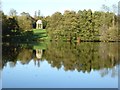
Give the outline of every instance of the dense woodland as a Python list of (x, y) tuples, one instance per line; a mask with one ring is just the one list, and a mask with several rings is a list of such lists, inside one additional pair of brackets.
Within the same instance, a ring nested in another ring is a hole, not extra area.
[(50, 36), (51, 40), (56, 40), (75, 41), (75, 40), (79, 42), (80, 40), (83, 41), (120, 41), (120, 37), (118, 33), (118, 29), (119, 15), (115, 15), (115, 14), (114, 10), (113, 12), (109, 11), (108, 7), (104, 5), (103, 6), (104, 10), (102, 11), (93, 11), (89, 9), (90, 10), (82, 10), (84, 11), (79, 10), (78, 12), (68, 10), (64, 11), (64, 13), (63, 14), (59, 12), (55, 12), (53, 15), (44, 17), (40, 15), (40, 9), (37, 13), (36, 11), (34, 17), (30, 16), (30, 14), (25, 12), (23, 12), (19, 15), (17, 15), (17, 11), (13, 9), (11, 9), (9, 15), (5, 15), (3, 11), (1, 11), (2, 19), (2, 32), (3, 38), (10, 36), (14, 36), (21, 35), (23, 32), (32, 30), (32, 29), (36, 27), (36, 26), (35, 22), (39, 19), (41, 19), (43, 22), (43, 28), (46, 29), (48, 35)]
[(118, 39), (117, 24), (117, 16), (115, 14), (108, 12), (99, 12), (97, 11), (93, 13), (91, 10), (85, 11), (87, 10), (82, 10), (84, 11), (78, 11), (77, 13), (73, 11), (65, 11), (63, 15), (61, 13), (57, 12), (50, 17), (48, 17), (48, 21), (47, 27), (46, 27), (51, 37), (57, 39), (62, 39), (60, 38), (71, 40), (78, 40), (93, 41), (113, 41)]

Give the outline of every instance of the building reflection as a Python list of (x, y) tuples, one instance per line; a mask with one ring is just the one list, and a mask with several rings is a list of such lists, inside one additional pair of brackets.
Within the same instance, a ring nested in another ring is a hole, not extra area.
[(34, 50), (34, 52), (36, 57), (36, 61), (34, 58), (35, 67), (37, 63), (38, 68), (39, 66), (40, 68), (40, 60), (42, 59), (43, 51), (42, 49), (38, 49)]
[(43, 53), (41, 49), (36, 49), (36, 55), (37, 59), (41, 59), (42, 57), (42, 55)]

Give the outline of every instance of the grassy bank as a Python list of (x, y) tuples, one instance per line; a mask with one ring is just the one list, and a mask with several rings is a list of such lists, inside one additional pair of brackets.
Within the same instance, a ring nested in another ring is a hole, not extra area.
[(25, 31), (19, 34), (14, 36), (11, 36), (7, 35), (9, 36), (4, 36), (3, 39), (3, 41), (13, 41), (22, 42), (26, 42), (39, 41), (49, 40), (49, 38), (47, 34), (47, 31), (44, 29), (33, 29), (29, 31)]
[(53, 37), (50, 38), (49, 34), (48, 34), (46, 29), (32, 29), (32, 30), (21, 32), (20, 34), (14, 35), (9, 36), (9, 35), (3, 37), (2, 40), (4, 42), (9, 42), (7, 41), (16, 42), (26, 42), (41, 41), (47, 41), (45, 40), (50, 41), (58, 41), (73, 42), (79, 42), (77, 43), (82, 42), (115, 42), (118, 40), (114, 41), (116, 40), (108, 40), (104, 41), (103, 39), (103, 41), (98, 38), (99, 39), (93, 40), (82, 40), (80, 37), (75, 39), (71, 39), (64, 37), (61, 36), (60, 38), (51, 38)]

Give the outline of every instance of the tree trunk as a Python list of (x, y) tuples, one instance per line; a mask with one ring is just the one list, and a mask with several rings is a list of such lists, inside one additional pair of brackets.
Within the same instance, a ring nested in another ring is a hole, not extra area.
[(115, 18), (113, 14), (113, 29), (115, 24)]

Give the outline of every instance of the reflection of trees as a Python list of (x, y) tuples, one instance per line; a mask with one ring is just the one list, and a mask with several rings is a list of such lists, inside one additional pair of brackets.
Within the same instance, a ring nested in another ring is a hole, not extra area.
[(16, 44), (16, 45), (8, 43), (6, 43), (2, 45), (2, 63), (3, 65), (1, 66), (5, 66), (7, 62), (11, 61), (15, 63), (16, 65), (17, 57), (21, 49), (19, 45)]
[[(28, 64), (32, 58), (33, 60), (34, 58), (35, 65), (37, 63), (38, 66), (40, 66), (40, 62), (37, 57), (36, 56), (36, 52), (37, 54), (36, 50), (33, 50), (31, 45), (25, 44), (16, 44), (4, 43), (2, 46), (2, 55), (3, 55), (1, 64), (0, 65), (4, 67), (5, 66), (7, 62), (11, 62), (9, 63), (10, 67), (14, 67), (15, 66), (17, 61), (19, 60), (22, 64)], [(44, 52), (41, 50), (40, 49), (41, 52), (39, 53), (42, 53)], [(41, 58), (38, 58), (41, 59), (42, 58), (42, 54), (41, 55), (40, 54)]]
[(0, 71), (2, 68), (2, 60), (0, 60)]
[(90, 72), (92, 68), (94, 70), (99, 70), (103, 68), (111, 68), (115, 66), (118, 62), (118, 52), (115, 51), (118, 49), (118, 45), (114, 43), (80, 43), (79, 45), (67, 43), (54, 43), (56, 42), (52, 43), (48, 46), (48, 48), (45, 52), (44, 57), (46, 57), (46, 60), (50, 63), (52, 67), (57, 67), (58, 69), (63, 65), (65, 70), (67, 71), (68, 70), (73, 70), (77, 69), (75, 70), (85, 72)]
[(23, 64), (29, 63), (29, 62), (32, 58), (33, 51), (30, 49), (23, 48), (20, 52), (17, 57), (17, 59), (21, 61), (22, 65)]
[(2, 79), (2, 70), (0, 68), (0, 83)]
[(100, 70), (100, 73), (103, 78), (105, 75), (111, 74), (111, 78), (112, 77), (118, 76), (118, 66), (114, 66), (112, 69), (106, 68)]
[(15, 67), (16, 63), (17, 62), (9, 62), (9, 64), (11, 68)]
[(2, 64), (3, 68), (5, 66), (7, 62), (11, 62), (9, 63), (10, 67), (14, 67), (15, 66), (17, 61), (20, 60), (22, 64), (28, 63), (31, 59), (32, 55), (32, 50), (26, 49), (25, 48), (26, 45), (16, 44), (4, 43), (2, 46), (2, 62), (3, 66)]
[[(104, 76), (110, 73), (111, 73), (111, 76), (114, 77), (116, 76), (118, 71), (117, 72), (118, 67), (116, 66), (115, 65), (119, 63), (119, 58), (118, 51), (119, 47), (117, 46), (119, 46), (117, 42), (115, 43), (100, 43), (99, 54), (101, 58), (101, 60), (103, 60), (102, 64), (103, 63), (102, 65), (106, 63), (106, 68), (105, 68), (101, 70), (100, 71), (101, 75)], [(108, 69), (111, 68), (113, 69)]]
[[(100, 43), (99, 53), (102, 60), (104, 60), (105, 63), (108, 63), (112, 66), (110, 67), (115, 66), (116, 62), (118, 62), (118, 44), (116, 43)], [(108, 61), (109, 59), (109, 63)]]
[(114, 43), (92, 43), (86, 42), (78, 44), (74, 43), (64, 42), (57, 43), (59, 42), (52, 42), (48, 45), (47, 49), (42, 51), (42, 59), (38, 59), (36, 56), (36, 50), (34, 50), (30, 47), (29, 49), (29, 45), (17, 45), (7, 44), (3, 45), (3, 66), (6, 65), (7, 62), (11, 62), (10, 65), (12, 67), (14, 67), (16, 65), (16, 61), (18, 60), (23, 64), (27, 64), (31, 61), (30, 60), (34, 59), (34, 64), (40, 66), (40, 60), (45, 59), (50, 63), (52, 67), (55, 67), (59, 69), (63, 66), (65, 71), (72, 70), (70, 71), (75, 70), (85, 72), (91, 72), (92, 68), (94, 70), (100, 70), (101, 75), (103, 76), (109, 73), (109, 72), (111, 68), (112, 70), (112, 75), (113, 77), (116, 73), (116, 69), (112, 69), (114, 67), (118, 64), (118, 60), (119, 56), (118, 53), (118, 49), (120, 49), (118, 44)]

